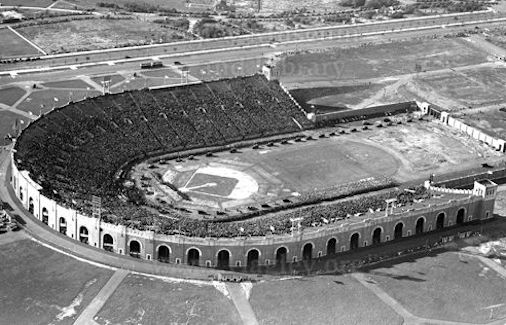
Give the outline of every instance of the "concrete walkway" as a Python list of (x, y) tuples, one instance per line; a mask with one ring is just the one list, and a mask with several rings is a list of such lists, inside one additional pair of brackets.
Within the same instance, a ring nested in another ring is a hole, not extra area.
[(99, 312), (106, 302), (129, 273), (128, 271), (124, 270), (117, 270), (97, 295), (91, 302), (82, 312), (73, 325), (84, 325), (97, 324), (93, 319), (95, 315)]
[(244, 325), (259, 325), (257, 320), (254, 312), (241, 286), (241, 284), (237, 283), (227, 283), (227, 288), (231, 296), (233, 302), (242, 320)]

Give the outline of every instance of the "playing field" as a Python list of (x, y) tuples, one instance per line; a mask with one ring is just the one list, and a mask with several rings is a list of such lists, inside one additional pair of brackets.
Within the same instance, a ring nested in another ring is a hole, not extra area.
[(416, 73), (419, 65), (419, 71), (429, 71), (476, 64), (488, 61), (488, 54), (469, 45), (466, 41), (457, 38), (453, 39), (442, 38), (438, 39), (413, 40), (383, 44), (376, 44), (354, 48), (333, 49), (323, 53), (312, 53), (290, 56), (280, 61), (279, 68), (282, 81), (287, 84), (307, 84), (311, 82), (332, 81), (349, 81), (357, 79), (363, 79), (380, 78), (404, 74)]
[(294, 198), (318, 190), (325, 190), (339, 185), (388, 178), (400, 182), (420, 180), (433, 173), (438, 174), (478, 167), (482, 162), (498, 158), (501, 154), (466, 136), (437, 122), (419, 121), (382, 127), (370, 126), (368, 130), (362, 130), (360, 126), (355, 127), (356, 132), (351, 132), (352, 126), (348, 127), (345, 134), (320, 138), (315, 131), (312, 140), (293, 141), (283, 144), (279, 142), (269, 146), (264, 145), (257, 149), (244, 148), (235, 153), (226, 151), (217, 153), (211, 157), (199, 156), (194, 159), (179, 162), (175, 161), (151, 164), (142, 163), (134, 167), (134, 174), (137, 184), (151, 193), (148, 198), (154, 201), (172, 201), (172, 190), (155, 179), (162, 177), (164, 183), (170, 183), (191, 198), (192, 204), (220, 209), (256, 204), (271, 203), (281, 199)]
[(280, 281), (269, 281), (254, 285), (251, 293), (250, 302), (260, 324), (365, 324), (394, 325), (403, 323), (402, 318), (358, 282), (349, 276), (315, 276), (317, 277)]
[(4, 138), (8, 134), (15, 135), (14, 127), (16, 120), (24, 122), (19, 122), (18, 126), (23, 128), (29, 124), (27, 123), (31, 120), (28, 118), (9, 111), (0, 110), (0, 145), (5, 145), (10, 142)]
[(224, 294), (217, 290), (209, 283), (205, 285), (199, 285), (181, 282), (165, 282), (161, 280), (134, 275), (129, 275), (116, 290), (94, 319), (99, 323), (104, 325), (111, 324), (240, 324), (240, 318), (231, 300), (227, 298)]
[(85, 20), (76, 20), (69, 22), (62, 22), (43, 25), (43, 27), (37, 26), (32, 26), (20, 28), (17, 31), (40, 46), (48, 53), (58, 53), (100, 49), (127, 46), (141, 45), (164, 42), (170, 42), (174, 40), (173, 36), (177, 35), (184, 36), (181, 32), (162, 27), (162, 25), (147, 21), (135, 19), (87, 19)]
[(474, 257), (454, 252), (447, 252), (433, 256), (420, 258), (382, 268), (376, 268), (365, 274), (367, 280), (377, 285), (386, 293), (397, 301), (412, 314), (420, 317), (477, 324), (486, 323), (506, 317), (506, 292), (504, 288), (504, 278)]
[(25, 93), (25, 92), (26, 91), (21, 88), (17, 87), (9, 87), (1, 89), (0, 90), (0, 103), (3, 104), (10, 106), (14, 105)]
[(19, 57), (29, 57), (33, 56), (42, 55), (37, 49), (17, 35), (8, 28), (0, 28), (0, 38), (1, 42), (0, 51), (0, 58)]
[[(82, 309), (90, 303), (112, 274), (111, 271), (84, 264), (39, 245), (28, 239), (26, 239), (0, 245), (0, 276), (2, 280), (0, 286), (0, 324), (72, 324)], [(0, 239), (11, 234), (2, 234)]]

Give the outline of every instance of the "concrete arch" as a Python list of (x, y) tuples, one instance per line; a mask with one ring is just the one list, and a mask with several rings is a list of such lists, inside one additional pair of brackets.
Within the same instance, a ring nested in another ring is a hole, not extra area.
[(384, 226), (377, 225), (375, 226), (374, 227), (370, 234), (371, 236), (372, 237), (374, 233), (376, 230), (376, 229), (380, 228), (383, 235), (385, 232), (385, 231), (383, 227)]
[(257, 250), (259, 253), (259, 257), (263, 256), (262, 255), (262, 254), (261, 250), (255, 247), (253, 247), (249, 249), (246, 252), (245, 257), (247, 257), (250, 252), (250, 251), (255, 250)]
[[(334, 236), (327, 239), (325, 247), (327, 256), (334, 255), (337, 253), (337, 246), (339, 242), (339, 241), (336, 236), (335, 238)], [(332, 241), (332, 246), (331, 244)]]
[(425, 216), (420, 216), (416, 218), (416, 219), (414, 227), (415, 229), (415, 234), (420, 234), (425, 232), (427, 221)]
[(354, 233), (350, 234), (348, 242), (349, 244), (349, 250), (361, 248), (360, 247), (360, 242), (361, 236), (360, 232), (352, 232)]
[[(399, 221), (397, 222), (396, 222), (393, 229), (394, 239), (399, 239), (403, 237), (404, 237), (405, 228), (406, 226), (404, 222), (400, 221)], [(399, 235), (397, 231), (399, 224), (400, 226), (400, 233)]]
[(169, 251), (170, 254), (172, 254), (172, 250), (170, 246), (168, 244), (164, 243), (162, 244), (160, 244), (156, 246), (156, 252), (158, 252), (160, 247), (163, 246), (167, 247)]
[[(377, 244), (381, 243), (384, 236), (384, 228), (380, 226), (377, 226), (372, 230), (371, 235), (371, 243), (376, 244)], [(378, 233), (378, 229), (379, 231), (379, 238), (377, 238), (376, 234)]]
[[(455, 216), (455, 224), (464, 224), (467, 220), (466, 221), (467, 213), (467, 209), (464, 207), (459, 207)], [(461, 211), (463, 211), (463, 214), (461, 214)]]
[(194, 249), (198, 251), (200, 256), (202, 256), (203, 255), (201, 249), (195, 246), (192, 246), (188, 248), (185, 252), (185, 256), (188, 256), (188, 254), (190, 250)]
[(301, 250), (300, 248), (301, 253), (301, 255), (303, 251), (305, 246), (308, 244), (311, 244), (313, 250), (314, 249), (315, 249), (316, 246), (313, 241), (307, 241), (299, 243), (301, 244)]
[(132, 238), (128, 240), (127, 245), (130, 251), (130, 246), (133, 241), (135, 241), (139, 243), (140, 251), (142, 252), (144, 248), (143, 249), (143, 245), (142, 243), (139, 239), (135, 238)]
[[(436, 226), (435, 228), (436, 230), (443, 229), (445, 226), (446, 221), (447, 223), (447, 216), (446, 212), (442, 211), (441, 211), (436, 214), (436, 217), (435, 222)], [(441, 221), (438, 224), (438, 220), (443, 220)], [(441, 217), (442, 215), (442, 219), (440, 219)]]
[(230, 258), (232, 257), (232, 251), (231, 253), (230, 249), (226, 248), (218, 248), (216, 252), (215, 257), (217, 257), (221, 250), (222, 251), (228, 251)]

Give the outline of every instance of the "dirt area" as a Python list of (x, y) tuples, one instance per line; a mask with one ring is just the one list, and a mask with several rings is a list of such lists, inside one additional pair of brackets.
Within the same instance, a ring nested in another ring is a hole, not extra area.
[(168, 42), (179, 40), (178, 37), (186, 37), (182, 33), (169, 29), (165, 28), (158, 24), (152, 22), (135, 19), (89, 19), (85, 20), (76, 20), (69, 22), (62, 22), (40, 26), (34, 26), (19, 28), (17, 31), (40, 46), (48, 53), (58, 53), (109, 48)]

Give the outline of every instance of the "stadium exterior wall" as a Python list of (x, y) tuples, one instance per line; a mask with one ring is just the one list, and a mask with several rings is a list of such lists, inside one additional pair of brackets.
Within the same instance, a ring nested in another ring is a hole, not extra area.
[[(308, 228), (292, 234), (258, 237), (224, 238), (200, 238), (175, 235), (164, 235), (149, 231), (135, 230), (122, 225), (116, 225), (103, 222), (97, 218), (88, 217), (72, 209), (67, 208), (46, 197), (40, 193), (41, 187), (30, 179), (29, 174), (25, 171), (19, 171), (13, 159), (11, 184), (17, 197), (24, 207), (40, 220), (56, 231), (61, 232), (62, 228), (66, 228), (65, 235), (75, 240), (86, 241), (89, 245), (99, 248), (104, 248), (104, 236), (109, 234), (113, 241), (111, 251), (120, 254), (130, 254), (130, 244), (134, 241), (140, 244), (140, 252), (135, 256), (148, 260), (155, 260), (159, 258), (158, 251), (161, 246), (167, 246), (169, 253), (166, 263), (188, 263), (188, 251), (195, 248), (199, 253), (198, 266), (214, 267), (218, 266), (218, 253), (223, 250), (229, 251), (229, 267), (248, 266), (248, 254), (251, 250), (258, 249), (258, 265), (270, 265), (276, 263), (277, 250), (281, 247), (287, 248), (286, 262), (301, 261), (304, 257), (303, 251), (306, 244), (311, 244), (311, 259), (327, 255), (327, 244), (330, 239), (336, 238), (336, 253), (350, 250), (351, 238), (355, 232), (359, 234), (358, 247), (370, 246), (373, 241), (373, 233), (376, 228), (381, 228), (381, 242), (393, 240), (397, 223), (403, 223), (402, 237), (407, 237), (415, 234), (417, 221), (423, 217), (423, 232), (435, 230), (437, 215), (444, 213), (444, 227), (456, 225), (459, 210), (464, 209), (464, 222), (492, 218), (497, 185), (492, 183), (483, 190), (476, 191), (476, 187), (470, 196), (468, 191), (443, 204), (423, 206), (423, 208), (401, 213), (394, 210), (390, 214), (371, 219), (361, 220), (346, 225), (330, 224), (321, 228)], [(87, 233), (82, 235), (85, 228)]]

